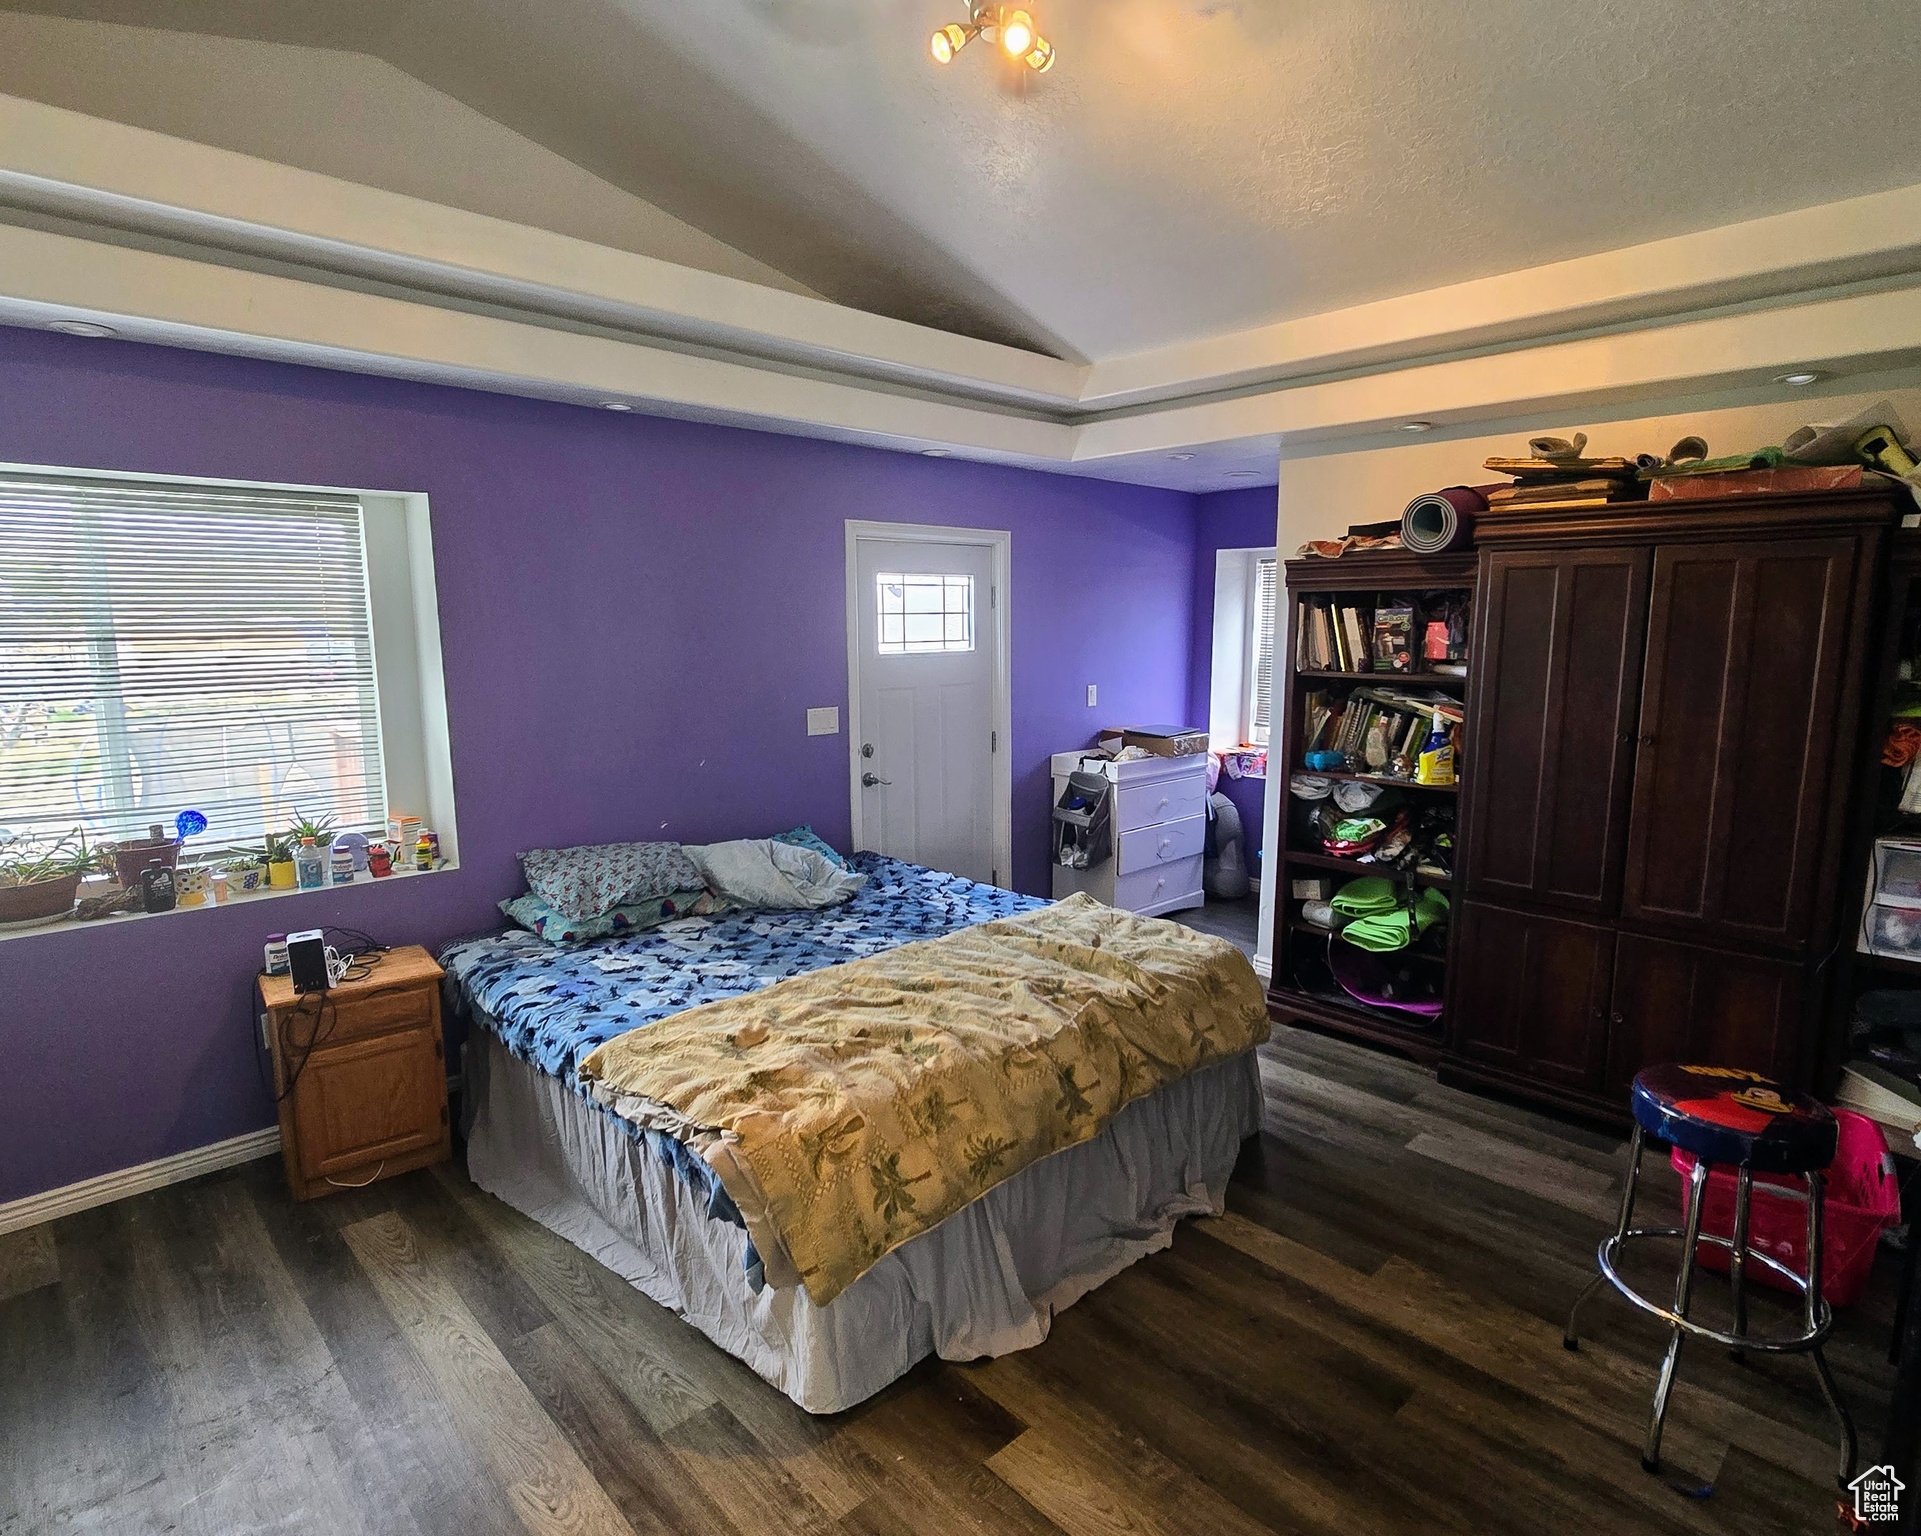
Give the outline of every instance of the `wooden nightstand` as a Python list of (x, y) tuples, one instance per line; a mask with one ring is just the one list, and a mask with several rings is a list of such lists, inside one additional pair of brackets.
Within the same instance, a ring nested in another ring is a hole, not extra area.
[(407, 945), (386, 952), (361, 979), (347, 981), (324, 994), (296, 995), (287, 976), (261, 976), (258, 987), (268, 1015), (285, 1167), (294, 1198), (305, 1200), (441, 1161), (451, 1155), (439, 990), (442, 970), (424, 948)]

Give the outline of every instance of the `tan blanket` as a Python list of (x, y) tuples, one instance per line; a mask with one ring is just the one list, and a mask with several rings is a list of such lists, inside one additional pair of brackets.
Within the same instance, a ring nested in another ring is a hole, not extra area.
[(580, 1068), (598, 1098), (626, 1118), (670, 1132), (701, 1151), (739, 1207), (773, 1285), (800, 1283), (816, 1303), (827, 1304), (882, 1256), (1041, 1157), (1092, 1138), (1124, 1105), (1197, 1068), (1245, 1051), (1269, 1035), (1261, 988), (1246, 958), (1231, 945), (1171, 922), (1141, 918), (1076, 895), (1058, 904), (782, 981), (754, 994), (707, 1004), (629, 1032), (595, 1049)]

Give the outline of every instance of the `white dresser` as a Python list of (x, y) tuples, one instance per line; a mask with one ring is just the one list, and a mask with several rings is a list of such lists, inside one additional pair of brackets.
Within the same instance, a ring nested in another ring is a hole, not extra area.
[(1114, 855), (1093, 868), (1082, 870), (1053, 865), (1052, 892), (1056, 900), (1081, 890), (1105, 903), (1148, 915), (1198, 906), (1204, 903), (1203, 868), (1206, 821), (1206, 754), (1117, 762), (1097, 752), (1055, 754), (1051, 760), (1053, 803), (1058, 803), (1071, 773), (1099, 773), (1110, 781)]

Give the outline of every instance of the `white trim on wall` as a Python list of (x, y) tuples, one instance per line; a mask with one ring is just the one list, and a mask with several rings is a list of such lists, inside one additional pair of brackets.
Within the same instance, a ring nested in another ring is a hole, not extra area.
[(69, 1215), (274, 1154), (282, 1143), (277, 1125), (262, 1129), (0, 1205), (0, 1235), (35, 1226)]
[(1010, 531), (850, 519), (845, 521), (845, 613), (848, 667), (848, 755), (852, 837), (855, 849), (862, 847), (862, 798), (858, 783), (861, 767), (860, 673), (858, 543), (863, 537), (903, 542), (981, 546), (993, 551), (993, 589), (990, 597), (995, 653), (993, 719), (998, 744), (991, 766), (994, 865), (1002, 888), (1013, 889), (1011, 677), (1011, 535)]

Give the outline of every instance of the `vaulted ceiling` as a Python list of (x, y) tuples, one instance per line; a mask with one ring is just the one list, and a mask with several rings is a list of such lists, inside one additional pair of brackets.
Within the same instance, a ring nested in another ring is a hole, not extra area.
[[(926, 60), (924, 39), (962, 0), (6, 0), (11, 12), (368, 55), (665, 215), (686, 260), (869, 311), (1077, 360), (1100, 360), (1921, 181), (1921, 113), (1915, 112), (1911, 0), (1849, 0), (1845, 27), (1832, 6), (1801, 0), (1041, 0), (1033, 7), (1061, 52), (1058, 68), (1037, 78), (975, 47), (943, 71)], [(0, 90), (78, 106), (80, 63), (16, 50), (0, 67)], [(93, 112), (137, 122), (164, 107), (165, 78), (92, 81)], [(322, 141), (355, 125), (316, 119), (310, 100), (295, 128)], [(501, 176), (539, 178), (503, 156)]]

